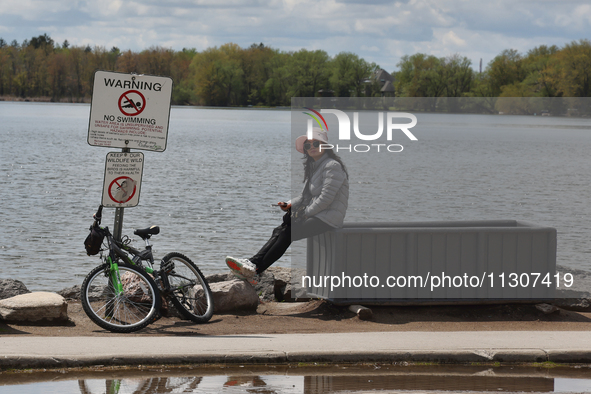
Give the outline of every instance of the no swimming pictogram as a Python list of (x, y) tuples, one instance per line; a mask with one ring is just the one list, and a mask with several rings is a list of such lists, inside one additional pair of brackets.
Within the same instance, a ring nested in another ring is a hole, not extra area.
[(146, 104), (146, 100), (143, 94), (137, 90), (129, 90), (121, 95), (118, 101), (118, 106), (120, 110), (124, 115), (131, 116), (136, 116), (140, 114), (145, 108)]

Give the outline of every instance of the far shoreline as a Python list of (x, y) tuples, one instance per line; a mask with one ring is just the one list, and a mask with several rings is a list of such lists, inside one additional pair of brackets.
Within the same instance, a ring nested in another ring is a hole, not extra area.
[(5, 96), (0, 96), (0, 101), (9, 102), (27, 102), (50, 103), (57, 103), (80, 104), (90, 104), (91, 100), (86, 98), (72, 99), (74, 98), (63, 98), (56, 100), (49, 96), (31, 97), (27, 97), (9, 96), (3, 95)]
[[(1, 96), (0, 97), (0, 102), (27, 103), (37, 103), (60, 104), (91, 104), (91, 98), (83, 98), (77, 99), (67, 98), (63, 98), (56, 100), (49, 96), (33, 97), (2, 96)], [(291, 110), (291, 107), (284, 107), (280, 106), (276, 107), (258, 106), (203, 106), (191, 104), (171, 104), (171, 107), (184, 108), (209, 109), (227, 109), (250, 110)]]
[[(69, 104), (91, 104), (91, 98), (65, 98), (55, 99), (49, 96), (31, 97), (22, 97), (5, 95), (0, 97), (0, 102), (27, 103)], [(501, 111), (490, 113), (456, 112), (436, 112), (417, 110), (412, 112), (424, 114), (455, 115), (483, 115), (512, 116), (524, 116), (562, 118), (569, 118), (588, 119), (589, 117), (585, 115), (575, 116), (572, 113), (568, 114), (559, 114), (559, 115), (547, 113), (535, 113), (521, 114), (505, 113)], [(171, 104), (171, 107), (180, 108), (206, 109), (227, 110), (268, 110), (291, 111), (292, 107), (279, 106), (275, 107), (263, 106), (255, 106), (251, 105), (245, 106), (206, 106), (190, 104)], [(389, 111), (400, 111), (402, 110), (390, 106)], [(443, 99), (444, 97), (438, 97)]]

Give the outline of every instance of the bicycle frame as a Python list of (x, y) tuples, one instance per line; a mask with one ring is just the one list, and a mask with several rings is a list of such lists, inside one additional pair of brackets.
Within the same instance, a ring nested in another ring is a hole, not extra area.
[[(118, 258), (121, 258), (125, 263), (136, 266), (139, 266), (149, 274), (157, 276), (157, 272), (153, 269), (154, 258), (152, 252), (152, 247), (147, 238), (146, 241), (146, 249), (141, 251), (114, 239), (107, 226), (102, 229), (106, 232), (107, 243), (109, 247), (109, 254), (105, 257), (105, 261), (109, 264), (109, 275), (111, 284), (117, 295), (122, 294), (124, 290), (121, 280), (118, 267)], [(150, 265), (145, 267), (138, 263), (144, 260)], [(132, 259), (129, 257), (128, 252), (135, 257)]]
[[(121, 257), (125, 263), (142, 266), (138, 262), (147, 261), (150, 267), (143, 267), (147, 272), (152, 274), (154, 272), (153, 268), (154, 260), (151, 246), (148, 239), (146, 242), (146, 248), (142, 251), (136, 249), (119, 241), (116, 241), (111, 235), (108, 240), (109, 244), (110, 254), (111, 259), (116, 260), (117, 257)], [(133, 260), (129, 257), (128, 253), (134, 256)]]

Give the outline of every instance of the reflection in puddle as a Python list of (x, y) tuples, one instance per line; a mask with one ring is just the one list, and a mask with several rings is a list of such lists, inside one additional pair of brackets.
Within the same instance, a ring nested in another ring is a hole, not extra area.
[(591, 370), (588, 366), (579, 368), (488, 367), (449, 366), (348, 365), (306, 367), (284, 366), (255, 366), (204, 368), (146, 368), (131, 370), (109, 370), (29, 373), (0, 373), (0, 393), (40, 393), (122, 394), (181, 393), (257, 393), (300, 394), (382, 392), (467, 392), (527, 392), (531, 393), (568, 392), (591, 392)]

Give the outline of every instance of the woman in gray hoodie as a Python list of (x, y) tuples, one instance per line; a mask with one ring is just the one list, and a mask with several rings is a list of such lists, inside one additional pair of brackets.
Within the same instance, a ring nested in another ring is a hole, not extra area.
[(312, 133), (313, 138), (309, 140), (306, 136), (301, 136), (296, 139), (296, 150), (304, 154), (304, 188), (300, 196), (292, 201), (277, 203), (286, 213), (283, 218), (283, 223), (274, 230), (271, 237), (258, 253), (249, 259), (236, 259), (230, 256), (226, 257), (226, 263), (236, 276), (250, 281), (256, 274), (260, 274), (281, 257), (293, 241), (309, 237), (323, 233), (332, 229), (342, 227), (348, 204), (349, 187), (347, 170), (339, 157), (330, 149), (325, 149), (322, 144), (328, 143), (327, 133), (319, 128), (313, 128)]

